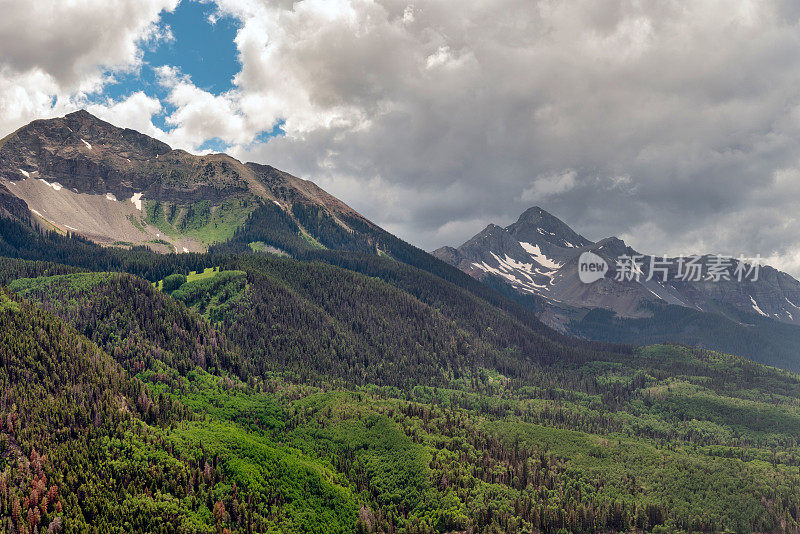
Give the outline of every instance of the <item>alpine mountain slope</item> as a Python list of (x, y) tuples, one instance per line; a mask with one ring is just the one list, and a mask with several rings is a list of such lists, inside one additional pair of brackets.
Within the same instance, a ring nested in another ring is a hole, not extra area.
[[(681, 279), (679, 259), (640, 254), (615, 236), (593, 242), (578, 234), (562, 221), (539, 207), (532, 207), (523, 213), (516, 222), (505, 228), (492, 224), (458, 248), (443, 247), (434, 251), (433, 255), (527, 305), (547, 324), (565, 333), (601, 340), (638, 344), (677, 342), (740, 354), (760, 361), (800, 371), (800, 283), (789, 275), (767, 265), (754, 266), (752, 262), (706, 254), (696, 258), (696, 264), (703, 274), (699, 279)], [(582, 283), (579, 274), (579, 258), (587, 251), (603, 259), (610, 269), (605, 276), (592, 283)], [(635, 258), (640, 267), (641, 276), (619, 276), (619, 258)], [(711, 279), (706, 274), (711, 263), (723, 264), (725, 275)]]
[[(369, 227), (369, 223), (349, 207), (311, 183), (268, 166), (240, 162), (224, 154), (196, 156), (129, 129), (118, 128), (82, 110), (58, 118), (34, 121), (0, 140), (0, 198), (4, 212), (23, 218), (29, 217), (45, 228), (82, 235), (98, 243), (120, 246), (142, 245), (161, 251), (187, 252), (206, 250), (209, 244), (229, 239), (253, 213), (268, 206), (280, 212), (312, 246), (323, 247), (325, 242), (333, 244), (336, 237), (326, 234), (322, 243), (305, 226), (330, 226), (335, 234), (357, 234), (344, 220), (351, 219)], [(365, 248), (376, 248), (368, 239), (348, 236), (350, 240)], [(30, 214), (21, 213), (23, 203), (28, 207)]]

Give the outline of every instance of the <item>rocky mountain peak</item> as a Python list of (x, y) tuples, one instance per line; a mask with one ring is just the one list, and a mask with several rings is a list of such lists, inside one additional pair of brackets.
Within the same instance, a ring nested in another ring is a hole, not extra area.
[(109, 129), (122, 130), (100, 119), (86, 110), (82, 109), (68, 114), (64, 116), (64, 120), (71, 126), (79, 125), (82, 126), (89, 126), (93, 125)]
[(346, 233), (356, 233), (344, 219), (371, 224), (345, 204), (312, 183), (265, 165), (245, 164), (225, 154), (194, 155), (182, 150), (174, 150), (167, 144), (131, 129), (113, 126), (83, 109), (58, 118), (36, 120), (0, 140), (0, 212), (23, 220), (30, 212), (37, 224), (79, 234), (102, 243), (163, 245), (168, 251), (199, 250), (228, 236), (245, 222), (253, 211), (265, 205), (284, 212), (282, 218), (291, 220), (300, 227), (312, 216), (315, 222), (321, 213)]
[(477, 235), (496, 235), (505, 232), (504, 228), (494, 223), (490, 223)]
[(599, 241), (591, 248), (592, 252), (599, 254), (607, 259), (611, 259), (612, 260), (623, 255), (634, 255), (638, 253), (630, 247), (622, 240), (616, 237), (609, 237)]
[(116, 193), (120, 192), (117, 183), (125, 180), (132, 184), (138, 181), (124, 176), (131, 173), (133, 167), (150, 161), (173, 151), (169, 145), (130, 129), (119, 128), (98, 118), (83, 109), (59, 118), (36, 120), (12, 133), (0, 142), (0, 170), (2, 177), (11, 180), (19, 180), (32, 175), (50, 181), (54, 180), (80, 191), (93, 191), (98, 185), (95, 180), (75, 179), (76, 175), (84, 174), (102, 177), (110, 183), (110, 189)]
[[(81, 109), (67, 114), (66, 113), (65, 118), (72, 120), (86, 121), (95, 122), (103, 122), (97, 117), (89, 112), (85, 109)], [(110, 123), (104, 123), (110, 125), (111, 127)]]
[(506, 228), (520, 242), (537, 243), (548, 243), (563, 248), (580, 248), (593, 243), (575, 232), (565, 223), (540, 207), (534, 206), (525, 211), (516, 222)]
[(515, 250), (520, 248), (518, 241), (512, 237), (506, 229), (495, 224), (491, 224), (459, 248), (463, 251), (478, 250), (482, 250), (486, 249), (501, 253), (510, 252), (512, 248)]

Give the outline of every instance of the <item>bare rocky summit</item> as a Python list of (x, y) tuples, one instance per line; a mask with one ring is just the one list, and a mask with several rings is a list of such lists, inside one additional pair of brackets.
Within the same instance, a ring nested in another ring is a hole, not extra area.
[[(619, 318), (636, 319), (652, 317), (659, 307), (672, 305), (703, 312), (725, 313), (731, 309), (747, 314), (800, 326), (800, 283), (789, 275), (766, 265), (760, 267), (757, 280), (746, 279), (741, 282), (734, 278), (717, 280), (681, 281), (677, 275), (677, 258), (668, 258), (669, 270), (666, 282), (660, 273), (647, 280), (651, 261), (663, 260), (636, 251), (617, 238), (612, 237), (593, 242), (580, 235), (562, 221), (539, 207), (533, 207), (521, 215), (519, 220), (505, 228), (492, 224), (457, 248), (443, 247), (433, 252), (434, 256), (479, 279), (505, 285), (518, 294), (537, 298), (539, 312), (544, 320), (563, 330), (568, 321), (583, 317), (591, 309), (608, 310)], [(584, 252), (591, 252), (604, 259), (609, 266), (609, 273), (602, 279), (590, 284), (581, 283), (578, 275), (579, 257)], [(644, 272), (638, 279), (620, 280), (615, 276), (618, 258), (638, 256)], [(702, 255), (699, 261), (705, 270), (714, 259), (713, 255)], [(731, 259), (730, 275), (738, 260)], [(736, 322), (743, 323), (740, 317), (735, 317)]]
[(354, 218), (370, 224), (345, 204), (313, 184), (267, 165), (241, 162), (225, 154), (193, 155), (133, 130), (116, 127), (82, 110), (60, 118), (36, 120), (0, 140), (0, 209), (4, 215), (22, 219), (30, 218), (43, 227), (82, 235), (103, 244), (144, 245), (167, 252), (199, 251), (232, 235), (259, 206), (269, 203), (279, 207), (292, 219), (297, 219), (295, 211), (319, 210), (346, 231), (353, 232), (344, 218)]

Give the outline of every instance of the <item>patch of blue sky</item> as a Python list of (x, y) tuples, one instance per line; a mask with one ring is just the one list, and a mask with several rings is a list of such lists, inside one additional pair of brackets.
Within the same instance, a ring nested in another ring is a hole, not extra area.
[(197, 147), (197, 152), (204, 152), (209, 151), (213, 153), (221, 153), (226, 151), (230, 146), (221, 139), (215, 137), (207, 140)]
[(286, 120), (281, 119), (273, 126), (272, 130), (268, 131), (262, 131), (255, 137), (254, 142), (255, 144), (267, 142), (270, 138), (282, 136), (286, 135), (284, 128)]
[(238, 29), (238, 21), (230, 17), (214, 17), (213, 24), (209, 17), (217, 12), (214, 4), (192, 0), (183, 0), (172, 13), (163, 12), (159, 24), (169, 27), (173, 38), (152, 44), (144, 43), (142, 68), (134, 72), (113, 74), (115, 81), (105, 86), (103, 92), (95, 96), (94, 100), (122, 99), (138, 91), (159, 99), (165, 109), (152, 119), (156, 126), (165, 130), (170, 129), (164, 120), (174, 109), (166, 100), (168, 89), (159, 84), (155, 69), (164, 65), (177, 67), (182, 74), (189, 76), (197, 87), (216, 95), (223, 93), (233, 88), (233, 77), (241, 69), (234, 40)]
[(217, 11), (212, 3), (203, 3), (191, 0), (185, 0), (172, 12), (162, 14), (161, 22), (170, 27), (174, 39), (161, 43), (153, 49), (145, 52), (144, 57), (145, 64), (155, 67), (165, 65), (178, 66), (183, 74), (188, 75), (197, 87), (213, 94), (218, 95), (233, 88), (233, 78), (241, 68), (234, 40), (239, 27), (239, 21), (230, 17), (214, 18), (215, 22), (210, 22), (209, 17)]
[[(233, 78), (241, 69), (234, 40), (240, 25), (239, 21), (231, 17), (218, 17), (214, 3), (194, 0), (183, 0), (172, 13), (162, 12), (160, 24), (169, 27), (174, 39), (144, 45), (142, 69), (128, 73), (113, 73), (114, 82), (106, 85), (100, 94), (92, 95), (93, 101), (104, 101), (109, 98), (119, 101), (140, 90), (147, 95), (159, 99), (163, 111), (152, 118), (154, 125), (166, 131), (174, 127), (165, 120), (175, 109), (167, 100), (169, 89), (160, 84), (155, 69), (162, 66), (177, 67), (182, 74), (189, 76), (196, 87), (215, 95), (222, 94), (234, 88)], [(263, 143), (276, 136), (283, 135), (283, 122), (279, 122), (271, 130), (260, 132), (253, 143)], [(223, 151), (230, 147), (219, 139), (208, 139), (198, 149), (203, 150)]]

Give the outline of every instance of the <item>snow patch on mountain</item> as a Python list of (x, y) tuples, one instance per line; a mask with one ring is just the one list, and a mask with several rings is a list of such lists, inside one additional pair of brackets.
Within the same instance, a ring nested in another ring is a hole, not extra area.
[(92, 150), (92, 145), (83, 139), (81, 137), (81, 140), (84, 144), (89, 150)]
[(51, 183), (46, 181), (46, 180), (40, 178), (39, 180), (55, 190), (56, 191), (60, 191), (63, 187), (60, 183), (56, 182)]
[(656, 297), (661, 300), (664, 300), (664, 298), (650, 288), (646, 286), (645, 287), (650, 293)]
[(135, 206), (139, 211), (142, 211), (142, 200), (141, 200), (143, 193), (134, 193), (130, 200)]
[(506, 271), (510, 270), (508, 268), (504, 269), (496, 268), (489, 265), (485, 262), (476, 263), (478, 262), (473, 263), (474, 266), (486, 272), (500, 276), (506, 279), (515, 284), (523, 284), (515, 275)]
[(525, 263), (519, 262), (509, 257), (506, 253), (504, 259), (501, 259), (498, 255), (493, 252), (489, 252), (495, 259), (501, 265), (505, 267), (510, 270), (516, 270), (518, 269), (530, 273), (533, 268), (533, 263)]
[(563, 265), (546, 257), (541, 251), (538, 245), (533, 245), (526, 242), (520, 242), (520, 244), (525, 251), (530, 254), (533, 259), (539, 264), (550, 269), (559, 269)]
[(769, 315), (763, 312), (757, 304), (753, 297), (751, 296), (750, 295), (750, 300), (752, 304), (752, 308), (758, 313), (762, 316), (767, 317), (769, 317)]
[(533, 269), (533, 264), (521, 263), (506, 255), (503, 259), (493, 252), (489, 252), (498, 263), (498, 267), (492, 267), (484, 261), (471, 263), (473, 266), (485, 272), (499, 276), (507, 280), (520, 291), (535, 294), (540, 290), (548, 288), (546, 284), (537, 284), (532, 275), (535, 271)]

